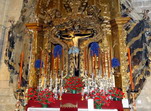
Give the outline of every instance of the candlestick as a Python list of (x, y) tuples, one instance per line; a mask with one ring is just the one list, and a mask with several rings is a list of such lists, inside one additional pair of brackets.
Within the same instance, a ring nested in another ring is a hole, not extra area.
[(47, 80), (45, 76), (44, 79), (44, 89), (46, 89), (47, 83), (46, 82)]
[(102, 70), (100, 68), (99, 73), (99, 78), (101, 78)]
[(41, 78), (41, 87), (44, 87), (45, 79), (45, 77), (43, 75)]
[(56, 77), (56, 82), (55, 86), (56, 92), (57, 94), (57, 80), (58, 82), (57, 78), (57, 74)]
[(81, 93), (81, 95), (84, 95), (84, 88), (82, 88)]
[(50, 87), (49, 85), (50, 92), (52, 90), (52, 86), (53, 82), (52, 84), (52, 78), (50, 78)]
[(61, 88), (63, 84), (63, 71), (61, 71)]
[(38, 85), (38, 90), (40, 90), (41, 84), (41, 80), (39, 78)]
[(96, 80), (95, 79), (94, 86), (96, 90), (97, 87)]
[(83, 87), (81, 93), (82, 97), (81, 99), (83, 102), (84, 98), (84, 89)]
[(88, 96), (89, 94), (89, 79), (88, 77), (87, 82), (88, 82), (87, 86)]
[(62, 100), (62, 87), (60, 87), (60, 95), (59, 100)]
[(92, 73), (92, 87), (94, 83), (94, 73)]
[(100, 91), (102, 87), (101, 88), (102, 84), (102, 80), (100, 80)]
[(94, 74), (92, 72), (92, 82), (94, 78)]
[(115, 79), (114, 75), (112, 75), (113, 79), (113, 87), (115, 87)]
[(128, 49), (128, 59), (130, 72), (130, 77), (131, 89), (134, 90), (134, 85), (133, 80), (132, 69), (131, 62), (131, 58), (130, 49)]

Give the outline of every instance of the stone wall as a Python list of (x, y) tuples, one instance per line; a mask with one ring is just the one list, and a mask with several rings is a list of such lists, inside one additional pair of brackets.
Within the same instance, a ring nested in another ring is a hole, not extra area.
[(137, 111), (151, 111), (151, 76), (149, 77), (148, 77), (144, 87), (142, 91), (141, 92), (141, 93), (137, 99), (136, 101)]
[(151, 19), (151, 0), (132, 0), (132, 5), (137, 13), (138, 13), (143, 16), (143, 14), (141, 14), (145, 11), (143, 10), (150, 10), (149, 14), (148, 14)]
[(15, 107), (16, 100), (14, 96), (12, 87), (9, 85), (10, 75), (10, 71), (9, 73), (8, 68), (4, 63), (4, 56), (6, 45), (7, 45), (8, 31), (11, 25), (9, 21), (10, 20), (18, 21), (17, 20), (19, 19), (20, 13), (22, 6), (22, 0), (1, 0), (0, 7), (0, 15), (1, 13), (0, 22), (0, 110), (3, 111), (12, 111), (16, 108)]

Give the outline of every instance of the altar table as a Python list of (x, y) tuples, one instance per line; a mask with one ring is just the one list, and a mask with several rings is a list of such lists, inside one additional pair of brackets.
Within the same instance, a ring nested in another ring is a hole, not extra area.
[[(28, 110), (26, 111), (60, 111), (60, 108), (28, 108)], [(78, 111), (119, 111), (116, 109), (83, 109), (79, 108)]]
[[(78, 106), (79, 111), (89, 111), (85, 109), (88, 109), (88, 102), (87, 100), (83, 100), (82, 102), (81, 98), (82, 98), (81, 94), (63, 94), (62, 96), (62, 100), (56, 100), (55, 103), (52, 103), (48, 104), (48, 108), (54, 108), (54, 110), (54, 111), (58, 111), (56, 110), (55, 109), (60, 108), (60, 105), (63, 104), (70, 103), (79, 105)], [(105, 109), (112, 109), (108, 111), (115, 111), (114, 109), (118, 109), (116, 111), (123, 111), (123, 109), (122, 102), (120, 101), (111, 101), (111, 103), (107, 106), (103, 105), (105, 106), (102, 106), (102, 108), (103, 110), (100, 111), (106, 111)], [(29, 100), (27, 106), (26, 106), (26, 110), (28, 111), (27, 109), (30, 108), (34, 108), (32, 107), (36, 108), (41, 109), (39, 108), (43, 106), (39, 103), (35, 102), (31, 100)], [(98, 111), (96, 110), (98, 109), (94, 110), (94, 111)], [(31, 111), (33, 110), (28, 110)], [(84, 109), (86, 110), (83, 110)]]

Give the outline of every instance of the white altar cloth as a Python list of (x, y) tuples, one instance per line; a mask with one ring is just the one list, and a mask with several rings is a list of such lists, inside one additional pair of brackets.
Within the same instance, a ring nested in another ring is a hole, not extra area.
[[(28, 108), (28, 110), (26, 111), (60, 111), (60, 108)], [(116, 109), (83, 109), (79, 108), (78, 111), (119, 111)]]

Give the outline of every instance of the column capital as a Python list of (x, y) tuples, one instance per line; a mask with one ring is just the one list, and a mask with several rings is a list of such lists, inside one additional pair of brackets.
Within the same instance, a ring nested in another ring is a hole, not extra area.
[(42, 25), (39, 23), (27, 23), (25, 26), (30, 30), (34, 30), (38, 31), (42, 29)]
[(126, 24), (130, 19), (130, 17), (120, 17), (116, 18), (110, 21), (112, 27), (119, 26)]

